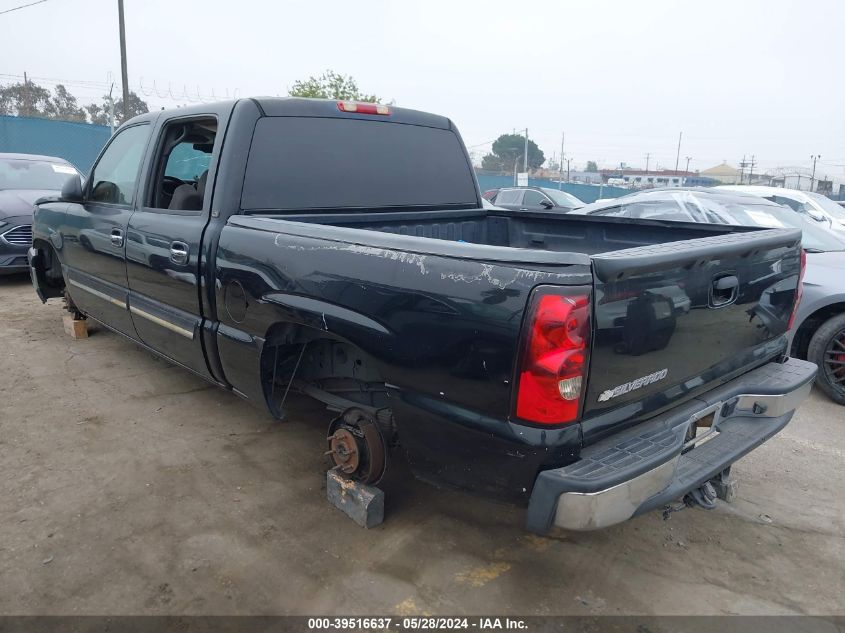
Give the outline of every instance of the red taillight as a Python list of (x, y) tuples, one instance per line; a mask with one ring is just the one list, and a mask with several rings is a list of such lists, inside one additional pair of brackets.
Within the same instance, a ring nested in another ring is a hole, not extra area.
[(580, 415), (581, 396), (584, 387), (589, 349), (590, 321), (590, 288), (577, 288), (577, 294), (560, 294), (561, 288), (538, 290), (533, 296), (526, 321), (518, 378), (515, 416), (523, 420), (536, 423), (561, 425), (576, 421)]
[(791, 330), (794, 326), (799, 304), (803, 295), (803, 282), (806, 266), (806, 252), (802, 247), (800, 259), (800, 268), (798, 282), (793, 307), (788, 324), (788, 330)]
[(337, 106), (340, 111), (345, 112), (376, 115), (390, 115), (390, 108), (386, 105), (371, 103), (366, 103), (351, 101), (338, 101)]

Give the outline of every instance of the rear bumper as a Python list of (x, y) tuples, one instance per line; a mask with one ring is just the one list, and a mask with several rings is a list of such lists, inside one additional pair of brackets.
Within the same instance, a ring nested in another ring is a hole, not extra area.
[[(743, 456), (780, 431), (790, 420), (795, 410), (810, 393), (817, 369), (814, 364), (791, 358), (781, 363), (773, 362), (750, 372), (649, 421), (604, 440), (583, 450), (578, 461), (566, 467), (544, 471), (537, 478), (529, 504), (527, 523), (530, 530), (543, 533), (555, 526), (571, 530), (593, 530), (610, 526), (669, 503), (713, 478)], [(715, 415), (712, 427), (716, 432), (683, 454), (687, 429), (692, 423), (711, 414)]]

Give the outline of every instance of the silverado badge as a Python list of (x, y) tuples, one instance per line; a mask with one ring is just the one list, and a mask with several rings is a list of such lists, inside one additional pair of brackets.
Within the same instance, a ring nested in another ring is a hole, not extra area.
[(601, 393), (598, 398), (598, 402), (605, 402), (620, 395), (625, 394), (661, 380), (667, 376), (668, 372), (668, 367), (661, 370), (615, 387), (615, 388), (606, 390)]

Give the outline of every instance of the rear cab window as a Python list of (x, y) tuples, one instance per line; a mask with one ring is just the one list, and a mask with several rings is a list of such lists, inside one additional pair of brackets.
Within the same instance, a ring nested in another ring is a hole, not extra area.
[(479, 206), (475, 181), (459, 138), (452, 130), (418, 125), (360, 119), (321, 117), (277, 116), (260, 118), (257, 122), (247, 163), (240, 206), (245, 212), (278, 211), (314, 212), (339, 209), (387, 210), (401, 208), (475, 208)]

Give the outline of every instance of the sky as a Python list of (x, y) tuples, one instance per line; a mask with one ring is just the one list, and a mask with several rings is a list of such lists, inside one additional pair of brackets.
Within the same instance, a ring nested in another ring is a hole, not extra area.
[[(675, 168), (679, 132), (683, 132), (679, 167), (702, 170), (725, 161), (736, 167), (743, 156), (755, 156), (759, 169), (787, 166), (810, 167), (810, 155), (821, 155), (816, 176), (845, 177), (845, 4), (842, 0), (580, 1), (511, 2), (483, 1), (280, 0), (275, 2), (250, 0), (125, 0), (129, 85), (153, 107), (166, 107), (229, 96), (284, 95), (295, 81), (331, 69), (354, 77), (362, 90), (402, 106), (443, 114), (454, 120), (470, 150), (479, 160), (499, 134), (524, 129), (549, 157), (560, 154), (561, 136), (565, 132), (564, 152), (574, 169), (593, 159), (601, 166), (645, 166)], [(50, 0), (0, 16), (0, 83), (16, 82), (24, 73), (46, 87), (62, 82), (84, 103), (98, 101), (113, 79), (120, 92), (117, 0)], [(34, 0), (0, 0), (0, 11)]]

